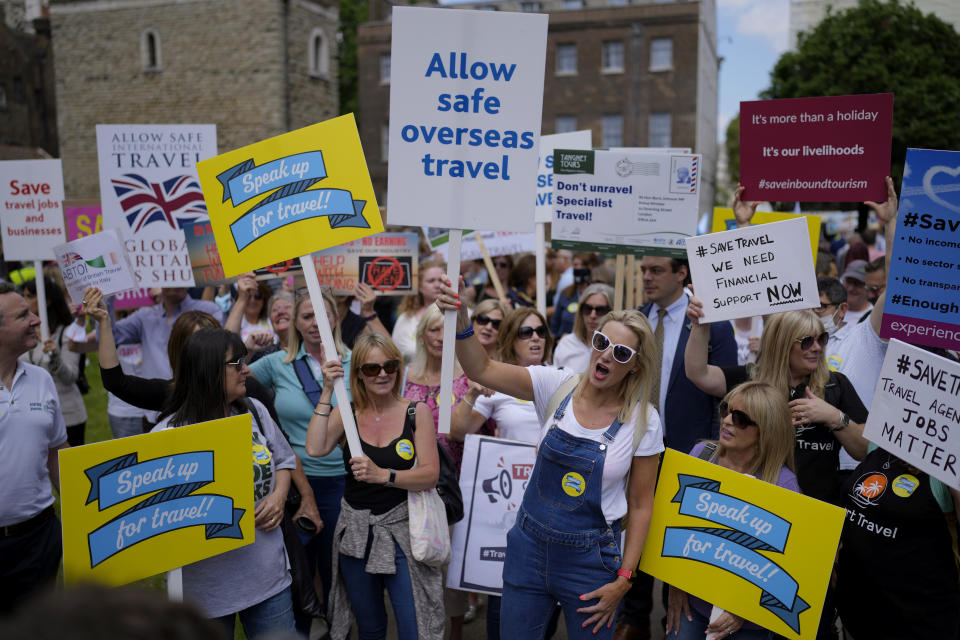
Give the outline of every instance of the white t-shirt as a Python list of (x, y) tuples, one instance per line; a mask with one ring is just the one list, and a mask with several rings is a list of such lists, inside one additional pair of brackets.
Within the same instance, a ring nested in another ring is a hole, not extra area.
[(486, 419), (492, 418), (497, 422), (498, 436), (502, 438), (537, 444), (540, 439), (541, 423), (539, 419), (533, 402), (519, 399), (497, 392), (490, 396), (481, 396), (477, 399), (473, 410), (481, 415)]
[[(626, 486), (628, 473), (634, 456), (657, 455), (664, 450), (662, 427), (656, 410), (650, 405), (647, 414), (647, 430), (635, 450), (631, 452), (634, 434), (630, 427), (636, 423), (636, 410), (619, 431), (613, 443), (608, 448), (603, 467), (601, 498), (602, 511), (608, 523), (624, 516), (627, 511)], [(552, 395), (573, 373), (567, 370), (559, 370), (545, 366), (527, 367), (531, 377), (534, 393), (534, 405), (541, 424), (540, 441), (546, 436), (549, 427), (553, 425), (553, 416), (544, 416)], [(605, 429), (589, 429), (582, 426), (575, 418), (571, 400), (558, 427), (576, 437), (602, 442)]]
[(416, 331), (419, 320), (418, 314), (411, 312), (406, 312), (397, 317), (392, 334), (392, 339), (394, 343), (400, 351), (406, 363), (410, 363), (416, 355)]
[(554, 355), (554, 366), (559, 368), (561, 367), (567, 371), (573, 373), (582, 373), (589, 367), (590, 355), (593, 348), (583, 343), (574, 333), (568, 333), (561, 338), (558, 343)]
[(844, 316), (844, 322), (850, 325), (859, 323), (861, 318), (872, 311), (873, 305), (869, 304), (864, 310), (859, 311), (847, 310)]

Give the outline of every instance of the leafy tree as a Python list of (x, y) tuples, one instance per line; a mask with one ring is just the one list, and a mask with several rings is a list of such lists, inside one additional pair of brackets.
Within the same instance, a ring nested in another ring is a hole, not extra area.
[(368, 5), (366, 0), (339, 0), (340, 34), (338, 47), (339, 98), (340, 113), (358, 113), (358, 66), (357, 43), (357, 27), (368, 20)]
[(895, 96), (892, 154), (892, 171), (896, 182), (900, 180), (907, 147), (960, 150), (960, 36), (954, 28), (932, 14), (925, 15), (913, 5), (905, 6), (898, 1), (861, 0), (859, 6), (839, 13), (830, 13), (810, 32), (800, 34), (796, 51), (783, 54), (771, 73), (771, 86), (761, 94), (762, 98), (789, 98), (893, 92)]
[(740, 180), (740, 114), (738, 113), (729, 123), (726, 130), (726, 137), (724, 150), (727, 155), (729, 177), (731, 185), (737, 185)]

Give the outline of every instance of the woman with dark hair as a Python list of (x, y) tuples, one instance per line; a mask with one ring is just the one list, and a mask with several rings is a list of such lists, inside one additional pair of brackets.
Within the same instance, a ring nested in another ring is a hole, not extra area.
[[(502, 287), (510, 287), (512, 271), (514, 267), (513, 255), (502, 255), (491, 258), (496, 273)], [(479, 284), (473, 287), (475, 291), (474, 298), (474, 303), (479, 303), (489, 299), (499, 300), (496, 289), (493, 284), (492, 279), (488, 277), (487, 283)]]
[(442, 639), (444, 627), (443, 587), (440, 569), (417, 561), (412, 555), (407, 492), (434, 489), (438, 480), (439, 464), (431, 413), (426, 404), (406, 401), (401, 395), (401, 353), (388, 337), (378, 334), (361, 334), (356, 340), (350, 374), (355, 418), (363, 455), (353, 457), (346, 448), (340, 407), (332, 407), (332, 383), (346, 373), (338, 359), (323, 363), (324, 388), (309, 424), (306, 445), (309, 454), (322, 457), (342, 447), (342, 465), (348, 472), (340, 516), (334, 534), (335, 584), (330, 597), (332, 639), (341, 640), (350, 634), (352, 610), (361, 640), (385, 639), (387, 628), (383, 591), (389, 592), (400, 640)]
[(238, 613), (247, 638), (255, 638), (268, 633), (294, 630), (290, 571), (280, 524), (291, 479), (290, 471), (296, 467), (295, 455), (281, 432), (262, 404), (255, 400), (245, 402), (246, 382), (249, 370), (245, 362), (246, 349), (238, 335), (222, 329), (198, 329), (185, 343), (175, 375), (172, 392), (152, 432), (210, 421), (254, 411), (251, 421), (253, 448), (255, 511), (241, 518), (240, 527), (255, 526), (257, 530), (253, 544), (183, 566), (184, 598), (199, 606), (206, 616), (218, 620), (231, 638), (234, 634), (235, 617)]
[[(74, 320), (62, 289), (51, 279), (45, 278), (45, 287), (49, 338), (21, 356), (24, 361), (43, 367), (50, 373), (54, 380), (67, 430), (67, 435), (70, 446), (79, 446), (84, 444), (87, 414), (82, 395), (77, 385), (77, 381), (81, 374), (81, 355), (71, 350), (64, 343), (63, 333)], [(23, 296), (34, 314), (38, 313), (38, 303), (35, 280), (31, 280), (23, 284)]]
[(229, 314), (224, 324), (224, 328), (239, 334), (245, 345), (252, 351), (257, 351), (276, 343), (278, 338), (270, 322), (269, 311), (272, 292), (269, 286), (263, 280), (256, 280), (252, 273), (241, 275), (237, 282), (238, 297)]
[(573, 257), (572, 264), (574, 282), (557, 293), (555, 310), (550, 318), (550, 328), (554, 338), (560, 340), (564, 335), (573, 331), (581, 294), (591, 282), (591, 271), (600, 264), (597, 254), (590, 252), (579, 252)]
[(536, 275), (536, 257), (530, 253), (521, 257), (516, 263), (512, 271), (509, 283), (511, 288), (507, 291), (507, 296), (510, 302), (514, 307), (536, 307), (536, 290), (537, 286)]

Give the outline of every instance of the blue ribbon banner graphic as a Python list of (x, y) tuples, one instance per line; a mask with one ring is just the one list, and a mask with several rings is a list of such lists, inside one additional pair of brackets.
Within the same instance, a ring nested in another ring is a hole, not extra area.
[(799, 614), (810, 606), (798, 596), (798, 582), (779, 565), (758, 552), (762, 551), (783, 553), (791, 527), (789, 522), (753, 504), (720, 492), (720, 482), (711, 479), (678, 473), (679, 489), (671, 502), (680, 503), (679, 514), (698, 518), (729, 528), (711, 527), (666, 527), (662, 556), (689, 559), (705, 563), (736, 575), (761, 589), (760, 605), (770, 611), (799, 634)]
[(217, 177), (223, 188), (223, 202), (230, 200), (235, 207), (253, 198), (271, 193), (230, 225), (231, 233), (238, 251), (242, 251), (258, 239), (289, 224), (312, 218), (327, 217), (331, 228), (335, 229), (344, 227), (369, 228), (369, 224), (362, 214), (366, 201), (353, 199), (351, 192), (341, 189), (309, 189), (327, 177), (322, 151), (315, 151), (291, 155), (269, 162), (258, 167), (252, 159), (240, 163), (221, 173)]
[(85, 473), (92, 483), (86, 504), (97, 502), (100, 511), (115, 505), (150, 494), (146, 498), (87, 535), (92, 568), (125, 549), (158, 535), (193, 526), (204, 526), (206, 539), (221, 538), (243, 539), (239, 522), (246, 510), (233, 507), (233, 498), (215, 494), (189, 495), (214, 480), (214, 452), (198, 451), (167, 456), (140, 462), (136, 453), (127, 454), (87, 469)]

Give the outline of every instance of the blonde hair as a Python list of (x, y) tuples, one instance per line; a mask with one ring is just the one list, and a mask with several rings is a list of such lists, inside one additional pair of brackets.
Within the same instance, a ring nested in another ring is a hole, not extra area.
[(368, 361), (369, 355), (373, 349), (380, 348), (386, 355), (388, 360), (393, 359), (399, 360), (399, 367), (396, 373), (392, 393), (396, 400), (402, 399), (401, 393), (402, 377), (402, 356), (400, 351), (389, 337), (378, 333), (360, 334), (354, 344), (349, 375), (351, 396), (354, 406), (354, 410), (358, 412), (366, 409), (370, 403), (360, 371), (360, 367)]
[(439, 261), (428, 261), (419, 263), (419, 275), (418, 292), (404, 297), (397, 311), (398, 316), (410, 312), (417, 312), (426, 305), (420, 290), (426, 270), (433, 268), (440, 268), (445, 274), (447, 270), (447, 265)]
[[(635, 430), (644, 433), (647, 428), (647, 417), (650, 405), (650, 392), (653, 376), (660, 374), (659, 362), (654, 359), (653, 333), (646, 317), (637, 310), (611, 311), (602, 319), (598, 328), (602, 330), (609, 322), (619, 322), (633, 332), (637, 338), (637, 347), (635, 357), (635, 370), (627, 374), (621, 382), (618, 394), (623, 404), (617, 418), (624, 424), (638, 407), (637, 423), (633, 426)], [(591, 371), (580, 373), (580, 379), (574, 393), (579, 398), (588, 382)]]
[(424, 338), (424, 333), (437, 321), (443, 322), (443, 314), (436, 305), (430, 305), (424, 312), (419, 319), (416, 331), (416, 348), (415, 355), (410, 364), (409, 373), (414, 377), (420, 378), (424, 376), (427, 363), (427, 356)]
[[(736, 402), (742, 406), (742, 410), (757, 424), (758, 434), (757, 453), (749, 473), (768, 483), (777, 484), (782, 467), (786, 467), (795, 472), (794, 452), (795, 448), (795, 430), (792, 423), (790, 407), (781, 390), (766, 382), (752, 381), (737, 386), (725, 396), (724, 401), (729, 404)], [(718, 441), (718, 454), (722, 455), (725, 451), (723, 444)]]
[(590, 296), (598, 294), (603, 295), (607, 301), (607, 305), (612, 307), (614, 296), (614, 289), (608, 285), (600, 283), (594, 283), (585, 288), (579, 298), (577, 313), (575, 314), (573, 331), (574, 335), (578, 338), (585, 344), (589, 345), (591, 337), (586, 336), (586, 327), (581, 308), (583, 304)]
[[(292, 330), (288, 329), (288, 338), (284, 363), (290, 363), (295, 360), (300, 350), (302, 342), (302, 336), (296, 326), (296, 320), (300, 309), (303, 304), (311, 304), (311, 300), (309, 295), (298, 296), (295, 302), (291, 324)], [(330, 290), (325, 288), (321, 290), (324, 303), (328, 305), (334, 317), (334, 325), (332, 331), (336, 350), (341, 357), (346, 357), (349, 352), (341, 337), (340, 320), (335, 299)]]
[[(750, 372), (750, 380), (767, 382), (783, 392), (788, 392), (790, 371), (789, 367), (790, 353), (795, 343), (806, 336), (820, 336), (824, 331), (822, 322), (811, 310), (788, 311), (774, 316), (765, 325), (761, 340), (760, 354), (755, 365)], [(821, 349), (817, 367), (809, 376), (806, 385), (816, 395), (822, 397), (825, 386), (829, 378), (829, 371), (826, 361), (826, 351)]]
[(503, 318), (505, 318), (510, 311), (509, 307), (497, 298), (487, 298), (477, 304), (473, 310), (473, 315), (474, 319), (478, 314), (488, 314), (492, 311), (496, 310), (500, 311)]
[(533, 315), (539, 319), (546, 330), (544, 349), (542, 362), (548, 362), (553, 349), (553, 339), (545, 318), (533, 307), (520, 307), (509, 312), (504, 319), (498, 336), (497, 355), (500, 361), (510, 364), (519, 364), (516, 354), (515, 345), (518, 339), (518, 330), (529, 316)]

